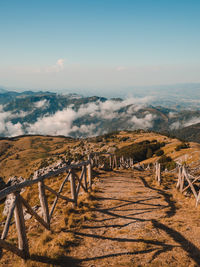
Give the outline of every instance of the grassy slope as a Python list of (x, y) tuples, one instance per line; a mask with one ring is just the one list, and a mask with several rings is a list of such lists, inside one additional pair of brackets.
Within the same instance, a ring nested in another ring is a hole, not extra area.
[[(1, 175), (6, 182), (11, 175), (21, 176), (27, 179), (41, 164), (45, 160), (50, 163), (56, 161), (70, 150), (70, 154), (81, 153), (86, 154), (90, 151), (106, 151), (111, 147), (120, 147), (132, 144), (132, 143), (155, 139), (160, 142), (164, 141), (166, 145), (163, 149), (166, 155), (171, 156), (174, 160), (184, 161), (198, 165), (200, 150), (200, 145), (195, 143), (190, 143), (191, 148), (175, 151), (175, 147), (181, 142), (176, 139), (172, 139), (155, 133), (146, 133), (142, 132), (121, 132), (110, 137), (99, 142), (95, 142), (95, 138), (88, 140), (74, 140), (69, 138), (59, 137), (52, 137), (32, 136), (17, 138), (14, 140), (0, 140), (0, 161)], [(62, 228), (67, 229), (70, 227), (80, 227), (81, 221), (89, 219), (91, 215), (90, 210), (94, 207), (95, 203), (92, 199), (90, 195), (82, 195), (80, 202), (80, 207), (76, 210), (71, 209), (71, 205), (65, 203), (64, 201), (60, 200), (52, 224), (53, 233), (46, 231), (32, 219), (27, 224), (27, 228), (30, 230), (28, 236), (31, 240), (30, 247), (33, 254), (50, 256), (55, 259), (64, 253), (68, 247), (76, 245), (77, 241), (72, 234), (63, 234)], [(38, 194), (37, 185), (23, 192), (24, 197), (29, 200), (30, 205), (36, 205), (38, 200), (37, 194)], [(59, 187), (62, 177), (51, 179), (47, 182), (55, 191)], [(6, 257), (4, 256), (1, 261), (2, 265), (12, 265), (13, 257), (12, 253), (6, 253)], [(10, 229), (9, 236), (12, 242), (16, 242), (17, 238), (14, 225)], [(143, 163), (155, 162), (159, 157), (152, 157)], [(41, 263), (29, 262), (29, 266), (41, 266)], [(13, 256), (16, 262), (16, 266), (20, 266), (21, 262), (17, 257)], [(69, 185), (66, 185), (66, 195), (69, 195)], [(53, 198), (49, 194), (49, 203), (53, 203)], [(121, 141), (125, 137), (129, 138), (125, 141)], [(1, 211), (4, 206), (1, 206)]]
[[(78, 153), (85, 155), (91, 151), (107, 151), (111, 147), (115, 146), (119, 148), (123, 146), (129, 145), (135, 142), (140, 142), (144, 140), (153, 140), (155, 139), (160, 142), (164, 141), (166, 145), (163, 149), (167, 156), (171, 156), (174, 160), (179, 159), (183, 161), (187, 161), (188, 163), (195, 162), (198, 160), (200, 152), (200, 144), (191, 143), (191, 148), (179, 151), (175, 151), (175, 146), (181, 142), (176, 139), (172, 139), (155, 133), (150, 133), (120, 132), (120, 133), (100, 142), (95, 142), (94, 138), (91, 142), (86, 139), (82, 141), (79, 140), (61, 137), (52, 137), (32, 136), (17, 138), (14, 140), (0, 140), (0, 160), (1, 176), (6, 181), (11, 175), (22, 176), (26, 179), (46, 161), (49, 163), (55, 162), (65, 155), (70, 150), (73, 159), (73, 154)], [(147, 162), (154, 162), (158, 159), (155, 157), (146, 161)], [(121, 141), (123, 137), (128, 137), (127, 141)]]

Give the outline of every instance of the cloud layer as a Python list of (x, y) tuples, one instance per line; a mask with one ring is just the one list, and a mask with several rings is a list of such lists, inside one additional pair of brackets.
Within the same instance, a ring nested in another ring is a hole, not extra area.
[[(112, 129), (112, 125), (113, 121), (121, 121), (122, 125), (122, 128), (133, 129), (141, 128), (146, 129), (152, 127), (155, 116), (147, 112), (141, 114), (138, 111), (145, 107), (149, 101), (148, 97), (143, 98), (129, 98), (122, 101), (112, 100), (101, 101), (99, 100), (83, 104), (78, 107), (72, 104), (65, 108), (57, 111), (51, 114), (48, 111), (49, 102), (45, 99), (32, 103), (32, 112), (36, 111), (38, 112), (47, 108), (47, 112), (39, 117), (33, 122), (29, 123), (25, 120), (20, 123), (20, 119), (24, 118), (28, 115), (31, 115), (31, 110), (29, 113), (24, 111), (10, 112), (5, 112), (3, 106), (0, 107), (0, 134), (4, 136), (13, 136), (25, 134), (63, 135), (69, 136), (92, 136), (105, 133), (107, 129)], [(18, 123), (12, 121), (18, 117)]]
[[(169, 129), (174, 130), (192, 125), (200, 122), (200, 117), (193, 113), (189, 112), (182, 116), (181, 113), (174, 111), (159, 111), (159, 107), (154, 108), (149, 105), (153, 99), (150, 97), (138, 98), (130, 97), (124, 100), (114, 99), (108, 99), (95, 97), (89, 98), (82, 98), (79, 96), (74, 95), (66, 97), (64, 96), (39, 97), (30, 102), (25, 106), (23, 100), (8, 111), (7, 105), (0, 105), (0, 136), (14, 136), (26, 134), (59, 135), (78, 137), (82, 137), (93, 136), (103, 134), (111, 131), (127, 129), (127, 130), (146, 129), (154, 130)], [(21, 110), (19, 110), (18, 106), (22, 106)]]

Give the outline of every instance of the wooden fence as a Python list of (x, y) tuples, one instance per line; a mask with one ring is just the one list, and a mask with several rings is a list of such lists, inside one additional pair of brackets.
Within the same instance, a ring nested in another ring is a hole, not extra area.
[(91, 155), (93, 158), (92, 162), (93, 166), (95, 166), (99, 168), (104, 168), (104, 161), (102, 164), (100, 157), (104, 156), (108, 158), (109, 162), (109, 168), (112, 169), (124, 169), (133, 168), (134, 164), (134, 162), (132, 158), (126, 158), (123, 156), (122, 156), (118, 158), (117, 157), (116, 155), (112, 153), (96, 152), (94, 153), (91, 154)]
[(196, 177), (195, 177), (189, 173), (186, 167), (184, 166), (179, 165), (178, 168), (178, 179), (177, 183), (176, 188), (182, 193), (186, 192), (189, 188), (190, 189), (194, 196), (196, 201), (196, 206), (197, 206), (200, 200), (200, 192), (199, 185), (194, 186), (196, 185), (194, 184), (200, 181), (200, 176)]
[(102, 152), (95, 152), (90, 154), (90, 159), (92, 163), (93, 166), (99, 168), (105, 168), (105, 159), (102, 163), (101, 158), (102, 157), (106, 157), (108, 159), (109, 163), (109, 168), (111, 169), (118, 168), (117, 160), (116, 155), (112, 153)]
[[(178, 164), (176, 169), (178, 178), (176, 186), (177, 190), (178, 190), (183, 194), (185, 193), (190, 189), (195, 198), (196, 202), (196, 207), (200, 201), (200, 176), (195, 177), (189, 173), (189, 172), (186, 166)], [(161, 164), (157, 162), (155, 164), (155, 179), (160, 186), (161, 182), (161, 176), (162, 178), (161, 169)]]
[[(35, 172), (33, 180), (28, 180), (24, 182), (11, 186), (0, 191), (0, 200), (4, 199), (8, 195), (10, 195), (12, 200), (4, 227), (1, 237), (0, 242), (0, 247), (7, 250), (12, 252), (21, 257), (25, 259), (29, 258), (29, 247), (26, 232), (24, 215), (23, 210), (23, 206), (27, 211), (31, 215), (44, 227), (49, 231), (51, 227), (51, 220), (57, 204), (59, 199), (62, 199), (68, 202), (70, 202), (75, 206), (77, 205), (77, 201), (81, 187), (86, 193), (91, 188), (92, 184), (92, 166), (90, 158), (88, 161), (81, 162), (80, 164), (71, 165), (49, 170), (49, 168), (47, 173), (40, 174), (39, 172)], [(23, 188), (30, 187), (35, 184), (38, 184), (38, 195), (42, 211), (42, 217), (37, 213), (23, 197), (20, 193)], [(18, 238), (18, 247), (6, 241), (6, 240), (13, 215), (14, 215)], [(58, 192), (53, 189), (45, 184), (45, 181), (50, 178), (66, 173), (66, 176), (60, 185)], [(71, 192), (71, 198), (67, 197), (62, 194), (64, 186), (69, 180), (70, 184)], [(48, 200), (46, 192), (47, 191), (56, 196), (52, 205), (49, 210)], [(75, 169), (81, 171), (80, 177), (76, 174)]]
[[(53, 167), (48, 166), (35, 172), (32, 180), (27, 180), (8, 187), (0, 191), (0, 200), (2, 200), (9, 196), (11, 200), (7, 216), (1, 236), (0, 241), (0, 247), (13, 253), (25, 259), (30, 258), (29, 247), (27, 236), (23, 209), (25, 208), (26, 212), (32, 216), (47, 230), (51, 230), (51, 221), (57, 204), (59, 199), (72, 203), (73, 206), (77, 206), (77, 202), (81, 187), (86, 193), (92, 186), (92, 168), (96, 167), (99, 168), (104, 167), (105, 160), (101, 162), (101, 157), (106, 157), (110, 169), (119, 168), (123, 169), (126, 168), (133, 168), (133, 159), (121, 157), (117, 160), (116, 154), (111, 153), (94, 152), (90, 154), (87, 161), (84, 161), (78, 164), (67, 165), (66, 163), (61, 163), (59, 166)], [(26, 188), (36, 184), (38, 185), (38, 197), (41, 207), (42, 215), (35, 211), (23, 196), (22, 191)], [(18, 239), (18, 247), (6, 241), (9, 232), (9, 228), (12, 222), (13, 214), (16, 227)], [(58, 192), (46, 184), (49, 178), (55, 177), (64, 173), (66, 177), (62, 180)], [(64, 195), (64, 186), (68, 181), (70, 184), (70, 191), (71, 197)], [(55, 198), (50, 209), (49, 206), (47, 192), (55, 196)], [(76, 174), (78, 170), (80, 175)]]

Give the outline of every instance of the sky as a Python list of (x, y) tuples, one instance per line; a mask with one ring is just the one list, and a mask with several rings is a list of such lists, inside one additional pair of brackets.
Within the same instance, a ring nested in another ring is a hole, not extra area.
[(199, 32), (200, 26), (200, 0), (194, 0), (28, 0), (1, 0), (0, 8), (0, 87), (16, 89), (34, 89), (51, 90), (60, 92), (99, 93), (126, 91), (126, 88), (135, 88), (143, 86), (152, 86), (189, 83), (200, 83), (200, 36)]

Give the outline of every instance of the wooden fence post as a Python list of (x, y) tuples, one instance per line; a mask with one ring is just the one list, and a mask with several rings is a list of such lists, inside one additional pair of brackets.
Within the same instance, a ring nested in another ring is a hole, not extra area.
[(95, 166), (99, 165), (98, 164), (97, 161), (97, 157), (96, 153), (94, 158), (95, 162)]
[(178, 190), (180, 188), (181, 182), (181, 176), (182, 168), (179, 164), (178, 169), (178, 181), (176, 187)]
[(123, 169), (123, 157), (121, 155), (120, 160), (120, 169)]
[(156, 162), (155, 165), (155, 178), (157, 182), (158, 170), (158, 162)]
[(185, 168), (183, 165), (181, 169), (180, 182), (180, 190), (181, 194), (183, 191), (185, 176), (185, 171), (184, 173)]
[(114, 157), (115, 167), (117, 170), (117, 158), (115, 154)]
[(22, 203), (21, 202), (19, 192), (15, 192), (16, 202), (15, 211), (14, 209), (15, 220), (18, 237), (18, 246), (21, 251), (22, 249), (24, 259), (30, 258), (29, 257), (29, 251), (28, 242), (26, 234), (25, 223), (24, 219)]
[(72, 198), (74, 202), (74, 204), (72, 205), (77, 206), (77, 199), (76, 190), (75, 177), (73, 173), (73, 170), (71, 170), (70, 179), (71, 193)]
[(88, 158), (88, 159), (90, 162), (87, 167), (87, 174), (88, 176), (89, 188), (93, 187), (92, 186), (92, 173), (91, 160), (89, 155)]
[(158, 183), (160, 186), (161, 182), (161, 164), (159, 162), (158, 167)]
[(44, 181), (40, 181), (39, 183), (38, 181), (39, 197), (41, 206), (44, 220), (48, 225), (50, 229), (50, 222), (49, 211), (47, 199), (45, 193)]
[(88, 186), (87, 181), (87, 177), (86, 166), (85, 165), (83, 166), (82, 167), (84, 178), (84, 185), (87, 193)]
[(199, 189), (198, 195), (196, 201), (196, 206), (197, 208), (200, 198), (200, 191)]
[(161, 184), (161, 164), (157, 162), (156, 161), (156, 166), (155, 164), (156, 169), (156, 173), (155, 178), (159, 185)]
[(114, 169), (115, 165), (114, 157), (113, 155), (112, 164), (112, 169)]
[(1, 237), (1, 239), (4, 239), (2, 240), (6, 239), (9, 229), (9, 228), (12, 218), (16, 204), (16, 198), (14, 195), (14, 197), (11, 207), (10, 205), (9, 213), (8, 213), (4, 229), (3, 230)]
[(111, 169), (112, 167), (112, 159), (110, 154), (109, 159), (109, 163)]

